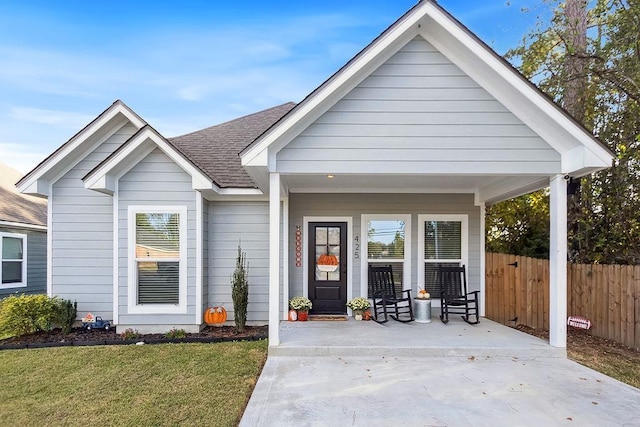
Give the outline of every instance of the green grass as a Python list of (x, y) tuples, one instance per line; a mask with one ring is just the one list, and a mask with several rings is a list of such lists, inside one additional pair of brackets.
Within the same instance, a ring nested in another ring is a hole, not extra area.
[(65, 347), (42, 349), (0, 351), (0, 426), (57, 425), (189, 425), (204, 424), (220, 426), (237, 426), (266, 358), (267, 340), (263, 341), (208, 344), (180, 344), (80, 347)]
[(640, 389), (640, 353), (632, 350), (620, 347), (602, 348), (604, 347), (574, 348), (568, 347), (568, 357), (575, 361), (599, 372)]

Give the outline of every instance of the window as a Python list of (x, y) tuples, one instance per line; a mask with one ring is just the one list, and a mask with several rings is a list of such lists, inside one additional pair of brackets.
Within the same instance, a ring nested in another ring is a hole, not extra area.
[(11, 233), (0, 233), (0, 254), (1, 258), (0, 271), (1, 280), (0, 289), (4, 289), (18, 287), (23, 287), (27, 286), (27, 262), (26, 257), (27, 235)]
[(439, 266), (458, 266), (467, 264), (467, 251), (468, 219), (467, 215), (419, 215), (419, 258), (420, 270), (418, 276), (418, 287), (423, 288), (436, 297), (439, 291), (436, 274)]
[(180, 309), (185, 305), (186, 287), (186, 262), (184, 258), (186, 251), (186, 209), (166, 208), (149, 209), (150, 208), (130, 208), (130, 248), (132, 248), (130, 268), (130, 280), (129, 305), (133, 312), (173, 312)]
[(410, 215), (362, 215), (362, 235), (366, 237), (366, 242), (363, 237), (364, 248), (363, 254), (368, 262), (363, 263), (362, 276), (367, 290), (366, 294), (371, 298), (371, 291), (368, 287), (368, 265), (391, 265), (394, 273), (394, 282), (398, 290), (410, 289)]

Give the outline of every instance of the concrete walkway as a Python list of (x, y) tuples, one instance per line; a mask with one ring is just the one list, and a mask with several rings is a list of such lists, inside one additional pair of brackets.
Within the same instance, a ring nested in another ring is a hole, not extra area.
[(240, 425), (245, 426), (487, 426), (640, 426), (640, 391), (566, 359), (563, 352), (534, 337), (483, 319), (480, 325), (470, 326), (460, 321), (452, 321), (447, 327), (439, 323), (402, 325), (395, 322), (382, 326), (369, 322), (333, 322), (283, 323), (281, 327), (282, 346), (272, 349)]

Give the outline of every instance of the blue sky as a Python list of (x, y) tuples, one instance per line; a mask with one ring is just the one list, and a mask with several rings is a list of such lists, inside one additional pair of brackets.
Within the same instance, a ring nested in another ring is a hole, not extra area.
[[(178, 2), (146, 1), (0, 1), (0, 161), (26, 173), (117, 99), (121, 99), (166, 137), (183, 134), (290, 101), (298, 102), (415, 4), (417, 0), (324, 0), (319, 2), (267, 1), (182, 1)], [(501, 54), (518, 43), (542, 11), (539, 0), (439, 0), (441, 5)]]

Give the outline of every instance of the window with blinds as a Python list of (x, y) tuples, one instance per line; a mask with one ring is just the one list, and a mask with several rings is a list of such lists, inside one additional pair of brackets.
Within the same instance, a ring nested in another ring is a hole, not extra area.
[(26, 286), (26, 235), (10, 233), (0, 233), (0, 253), (1, 259), (0, 270), (1, 282), (2, 288)]
[[(393, 270), (394, 283), (398, 291), (404, 290), (406, 260), (409, 254), (409, 250), (407, 241), (409, 230), (408, 224), (410, 220), (408, 216), (396, 216), (398, 217), (384, 215), (378, 216), (367, 215), (363, 217), (363, 224), (366, 228), (367, 242), (366, 250), (368, 265), (374, 265), (391, 266)], [(371, 297), (371, 290), (369, 286), (368, 292), (368, 296)]]
[(137, 304), (179, 304), (180, 290), (180, 264), (181, 260), (180, 235), (180, 213), (142, 213), (135, 213), (135, 259), (137, 278)]
[(466, 251), (465, 246), (467, 239), (467, 217), (462, 215), (435, 215), (431, 216), (419, 215), (420, 224), (419, 231), (422, 241), (420, 247), (423, 269), (423, 275), (418, 286), (425, 289), (434, 296), (439, 295), (437, 272), (439, 266), (458, 266), (466, 263)]

